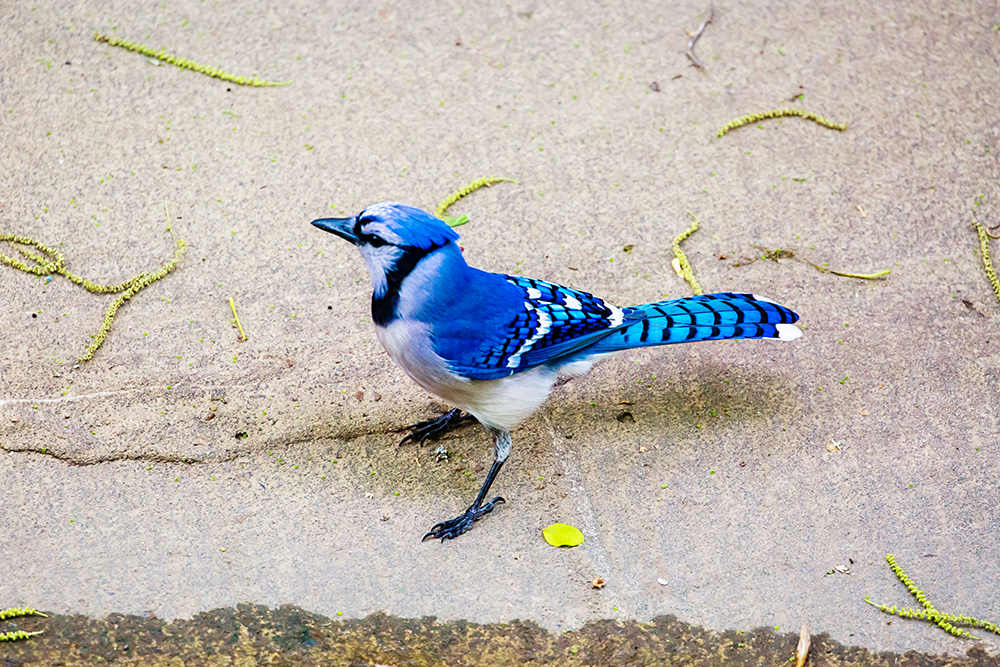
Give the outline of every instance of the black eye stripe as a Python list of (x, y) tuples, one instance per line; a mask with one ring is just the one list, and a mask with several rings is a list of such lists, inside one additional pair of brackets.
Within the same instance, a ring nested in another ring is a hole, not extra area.
[(388, 243), (386, 240), (375, 234), (368, 234), (363, 231), (362, 227), (367, 221), (359, 218), (355, 224), (354, 231), (355, 236), (367, 244), (376, 247), (380, 247)]

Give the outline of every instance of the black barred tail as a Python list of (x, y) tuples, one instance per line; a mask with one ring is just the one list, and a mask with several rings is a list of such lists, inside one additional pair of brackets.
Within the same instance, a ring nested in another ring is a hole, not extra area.
[(591, 347), (588, 351), (607, 352), (646, 346), (725, 339), (762, 338), (793, 340), (801, 336), (802, 332), (794, 324), (799, 316), (791, 310), (762, 297), (751, 294), (729, 293), (718, 293), (647, 304), (624, 309), (624, 326)]

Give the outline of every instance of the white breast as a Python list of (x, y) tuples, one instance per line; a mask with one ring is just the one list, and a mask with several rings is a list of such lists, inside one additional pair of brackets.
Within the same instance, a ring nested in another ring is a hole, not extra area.
[(498, 380), (473, 381), (459, 377), (448, 371), (446, 362), (430, 348), (429, 325), (398, 319), (385, 327), (376, 327), (378, 338), (394, 362), (421, 387), (450, 404), (469, 412), (481, 422), (491, 427), (509, 430), (525, 419), (545, 401), (558, 373), (549, 367), (539, 367)]

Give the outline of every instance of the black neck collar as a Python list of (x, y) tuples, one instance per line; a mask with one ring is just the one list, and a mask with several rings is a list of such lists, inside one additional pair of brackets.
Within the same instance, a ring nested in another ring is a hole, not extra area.
[(372, 315), (374, 323), (378, 326), (386, 326), (396, 319), (396, 310), (399, 298), (399, 292), (402, 282), (413, 270), (420, 261), (439, 247), (432, 246), (426, 249), (414, 248), (406, 248), (404, 253), (390, 270), (386, 272), (386, 291), (380, 296), (372, 295)]

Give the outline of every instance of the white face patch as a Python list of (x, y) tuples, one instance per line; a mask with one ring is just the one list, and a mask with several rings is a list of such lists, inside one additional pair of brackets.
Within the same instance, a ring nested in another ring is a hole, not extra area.
[(388, 287), (386, 274), (395, 266), (404, 253), (403, 249), (390, 245), (385, 245), (377, 248), (370, 246), (360, 246), (359, 250), (368, 267), (371, 279), (374, 297), (382, 297), (386, 292)]

